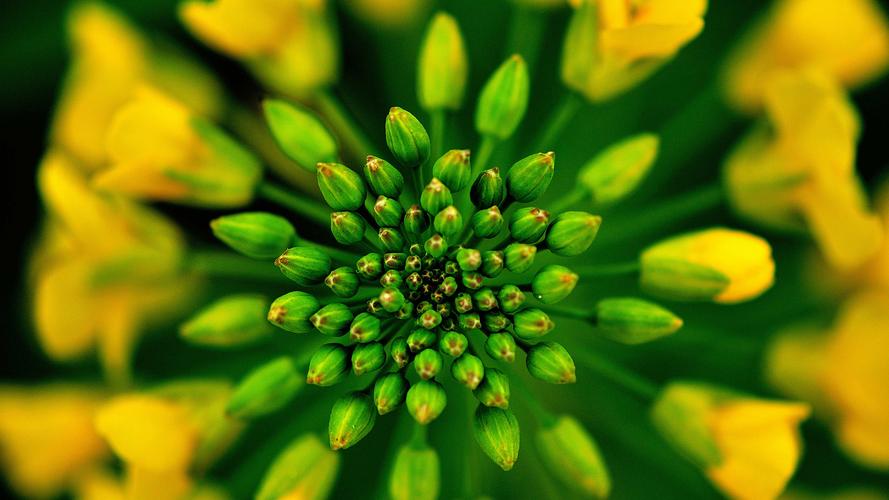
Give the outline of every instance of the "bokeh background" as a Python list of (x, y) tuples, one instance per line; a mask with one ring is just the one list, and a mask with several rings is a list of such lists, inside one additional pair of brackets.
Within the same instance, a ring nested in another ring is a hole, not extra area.
[[(58, 378), (86, 379), (98, 372), (93, 362), (63, 367), (49, 363), (33, 340), (25, 278), (26, 259), (42, 213), (34, 184), (35, 168), (44, 151), (46, 129), (67, 62), (63, 22), (70, 2), (59, 0), (5, 0), (0, 7), (0, 96), (3, 190), (2, 320), (0, 381), (19, 383)], [(576, 169), (603, 147), (636, 131), (661, 132), (663, 148), (659, 166), (636, 199), (621, 207), (620, 223), (632, 224), (645, 219), (631, 210), (651, 196), (717, 180), (723, 158), (749, 123), (720, 105), (717, 84), (727, 51), (752, 20), (761, 13), (766, 2), (711, 1), (703, 34), (654, 77), (625, 95), (598, 107), (587, 106), (555, 144), (559, 170)], [(781, 262), (793, 262), (803, 251), (805, 241), (770, 237), (778, 253), (779, 284), (760, 301), (735, 308), (733, 324), (720, 326), (723, 337), (717, 346), (690, 335), (630, 354), (624, 349), (602, 346), (657, 381), (678, 376), (700, 376), (759, 393), (764, 391), (759, 374), (760, 344), (749, 340), (768, 336), (769, 314), (778, 322), (785, 315), (808, 312), (829, 315), (830, 311), (811, 310), (792, 287), (783, 287)], [(589, 375), (584, 384), (567, 391), (546, 391), (553, 404), (590, 422), (609, 459), (609, 468), (622, 487), (621, 497), (693, 498), (716, 495), (695, 469), (676, 460), (665, 448), (645, 445), (644, 416), (629, 398), (582, 369), (578, 377)], [(416, 110), (415, 62), (423, 24), (403, 30), (374, 30), (338, 10), (343, 57), (340, 93), (374, 141), (383, 142), (382, 119), (392, 104)], [(495, 0), (443, 0), (438, 4), (459, 19), (470, 55), (470, 81), (467, 95), (473, 97), (509, 49), (537, 53), (529, 111), (521, 127), (517, 144), (528, 144), (557, 95), (543, 90), (559, 88), (558, 65), (567, 11), (550, 13), (540, 47), (526, 47), (520, 33), (509, 32), (509, 3)], [(175, 17), (176, 0), (107, 0), (130, 16), (147, 33), (175, 40), (213, 68), (234, 95), (247, 102), (256, 102), (263, 96), (254, 82), (237, 64), (211, 52), (188, 35)], [(811, 423), (805, 425), (807, 451), (796, 480), (827, 489), (850, 484), (870, 484), (889, 492), (889, 478), (854, 467), (837, 450), (822, 426)], [(858, 168), (867, 186), (874, 186), (878, 177), (889, 168), (889, 85), (879, 82), (852, 94), (865, 126), (858, 149)], [(209, 372), (216, 370), (206, 354), (182, 346), (169, 331), (147, 337), (136, 356), (135, 369), (145, 380), (160, 379), (191, 364)], [(214, 212), (164, 206), (198, 242), (211, 242), (207, 221)], [(336, 495), (366, 491), (364, 484), (379, 485), (374, 469), (353, 468), (349, 457), (341, 470), (354, 480), (338, 484)], [(734, 221), (723, 208), (686, 222), (652, 228), (651, 239), (710, 222)], [(693, 311), (677, 306), (679, 316), (696, 318), (704, 330), (718, 326), (721, 306), (696, 305)], [(460, 116), (466, 148), (477, 141), (471, 125), (471, 105)], [(384, 449), (388, 431), (381, 425), (368, 439), (367, 450)], [(584, 390), (598, 393), (597, 399), (613, 401), (606, 407), (591, 407), (575, 395)], [(550, 197), (569, 187), (573, 176), (557, 176)], [(497, 492), (521, 492), (521, 481), (503, 481)], [(453, 472), (446, 452), (442, 457), (444, 483)], [(501, 151), (494, 163), (527, 151)], [(511, 478), (531, 479), (519, 466)], [(639, 248), (625, 248), (614, 251), (636, 253)], [(235, 464), (224, 460), (221, 471)], [(433, 443), (447, 437), (434, 434)], [(630, 450), (630, 441), (643, 447)]]

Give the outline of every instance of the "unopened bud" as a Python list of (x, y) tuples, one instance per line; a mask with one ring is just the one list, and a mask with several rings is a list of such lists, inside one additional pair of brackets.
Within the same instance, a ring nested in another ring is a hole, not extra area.
[(189, 343), (204, 346), (222, 347), (224, 348), (248, 345), (268, 337), (272, 330), (265, 319), (268, 308), (268, 300), (260, 295), (245, 294), (225, 297), (202, 309), (180, 327), (180, 336)]
[(383, 345), (378, 342), (370, 342), (356, 345), (352, 353), (351, 358), (352, 369), (355, 375), (359, 375), (375, 371), (383, 367), (386, 361), (386, 354)]
[(505, 248), (504, 252), (506, 268), (515, 273), (520, 274), (524, 273), (533, 266), (534, 260), (538, 249), (533, 245), (518, 243), (512, 243)]
[(256, 496), (256, 500), (277, 500), (282, 498), (297, 497), (309, 500), (320, 500), (327, 498), (336, 480), (339, 464), (339, 457), (322, 444), (320, 439), (313, 434), (306, 434), (294, 440), (277, 456), (265, 475)]
[(379, 415), (384, 415), (398, 408), (404, 402), (408, 387), (408, 382), (400, 372), (385, 374), (375, 382), (373, 396), (376, 408)]
[(511, 334), (505, 333), (495, 333), (488, 336), (485, 343), (485, 350), (493, 359), (506, 362), (511, 363), (515, 360), (516, 348), (516, 344), (514, 339)]
[(320, 283), (331, 270), (331, 257), (319, 250), (311, 247), (295, 247), (287, 250), (275, 260), (275, 264), (284, 275), (301, 286), (309, 286)]
[(455, 206), (451, 205), (438, 212), (434, 219), (434, 227), (437, 232), (442, 234), (446, 238), (454, 238), (462, 232), (463, 228), (463, 220), (460, 212)]
[(315, 385), (324, 387), (333, 385), (339, 383), (347, 376), (349, 368), (349, 354), (348, 350), (345, 346), (338, 344), (333, 343), (323, 345), (316, 349), (311, 358), (306, 378), (306, 382), (311, 385)]
[(264, 212), (246, 212), (219, 217), (211, 222), (210, 226), (215, 236), (231, 248), (242, 254), (255, 259), (272, 259), (283, 253), (294, 241), (297, 235), (293, 226), (286, 218)]
[(528, 156), (514, 163), (507, 173), (506, 178), (507, 189), (510, 197), (519, 202), (524, 203), (533, 201), (540, 197), (548, 188), (552, 180), (554, 173), (555, 154), (551, 152), (546, 153), (536, 153)]
[(475, 116), (475, 127), (480, 134), (494, 137), (502, 140), (511, 136), (520, 123), (526, 111), (529, 94), (529, 77), (526, 64), (522, 57), (518, 55), (513, 55), (508, 59), (496, 70), (483, 87), (479, 98)]
[(447, 250), (448, 246), (447, 241), (440, 234), (434, 234), (424, 243), (424, 247), (427, 253), (434, 258), (439, 258), (443, 256)]
[(372, 191), (379, 196), (384, 196), (390, 198), (397, 198), (400, 194), (404, 185), (404, 180), (403, 176), (399, 170), (388, 162), (380, 158), (373, 156), (368, 156), (364, 169), (364, 175)]
[(448, 206), (453, 204), (453, 197), (449, 188), (438, 179), (433, 177), (423, 190), (420, 196), (420, 206), (430, 214), (436, 214)]
[(389, 481), (389, 490), (392, 500), (434, 500), (438, 498), (440, 485), (439, 458), (435, 450), (426, 445), (409, 444), (402, 447), (398, 452)]
[(310, 321), (315, 328), (322, 334), (330, 336), (338, 336), (343, 335), (354, 318), (352, 313), (347, 305), (340, 303), (331, 303), (323, 307), (310, 317)]
[(628, 138), (608, 147), (583, 166), (578, 173), (578, 183), (590, 193), (593, 201), (597, 206), (601, 206), (615, 203), (632, 193), (644, 178), (656, 160), (660, 140), (657, 135), (645, 133)]
[(479, 210), (472, 216), (471, 221), (472, 228), (475, 235), (481, 238), (492, 238), (498, 235), (503, 228), (504, 220), (498, 207), (495, 205), (487, 209)]
[(542, 428), (538, 433), (536, 441), (541, 460), (553, 476), (565, 486), (586, 496), (597, 498), (607, 498), (610, 491), (610, 477), (598, 447), (590, 434), (571, 416), (560, 416), (555, 422)]
[(546, 304), (552, 304), (560, 301), (569, 296), (576, 286), (579, 278), (578, 275), (566, 267), (558, 265), (547, 265), (540, 270), (533, 279), (531, 284), (532, 290), (536, 298)]
[(385, 250), (389, 252), (394, 252), (402, 250), (404, 248), (405, 238), (398, 229), (391, 227), (384, 227), (379, 229), (378, 236), (380, 242)]
[(481, 258), (481, 254), (477, 249), (462, 248), (456, 252), (456, 260), (462, 271), (475, 271), (480, 267), (482, 262)]
[(363, 239), (367, 224), (363, 218), (358, 214), (354, 212), (345, 211), (331, 212), (331, 222), (330, 226), (331, 232), (338, 243), (345, 245), (351, 245), (359, 242)]
[(489, 250), (482, 253), (482, 266), (481, 273), (485, 276), (491, 278), (498, 276), (501, 273), (505, 266), (505, 257), (503, 252), (498, 250)]
[(485, 376), (485, 368), (482, 362), (478, 357), (468, 353), (464, 353), (451, 364), (451, 373), (454, 379), (471, 390), (475, 390)]
[(269, 308), (267, 318), (269, 322), (285, 330), (296, 333), (309, 333), (313, 329), (309, 318), (318, 311), (321, 306), (317, 299), (308, 293), (293, 291), (274, 300)]
[(527, 369), (531, 375), (543, 381), (556, 384), (576, 383), (575, 364), (569, 353), (560, 344), (553, 342), (541, 342), (531, 347), (526, 358)]
[(502, 287), (498, 293), (498, 301), (500, 308), (504, 313), (511, 314), (518, 310), (524, 303), (526, 299), (525, 293), (517, 286), (509, 284)]
[(428, 134), (422, 124), (410, 112), (398, 107), (392, 107), (386, 119), (385, 129), (386, 143), (391, 152), (401, 164), (407, 167), (417, 167), (427, 160), (430, 152), (430, 142)]
[(443, 359), (437, 350), (429, 348), (423, 350), (415, 356), (413, 363), (415, 371), (424, 380), (428, 380), (434, 378), (441, 370), (443, 363)]
[(506, 195), (506, 189), (504, 180), (500, 175), (500, 170), (496, 166), (481, 173), (474, 182), (470, 192), (470, 196), (473, 203), (477, 208), (496, 206), (502, 203)]
[(495, 368), (487, 368), (485, 374), (484, 378), (479, 385), (473, 392), (477, 400), (485, 406), (506, 409), (509, 407), (510, 392), (508, 377), (501, 371)]
[(476, 441), (485, 453), (490, 458), (505, 471), (511, 470), (518, 458), (520, 442), (519, 424), (515, 416), (509, 410), (481, 405), (477, 408), (473, 423), (474, 434)]
[(363, 181), (359, 175), (345, 166), (337, 163), (319, 163), (316, 167), (318, 184), (323, 197), (330, 208), (337, 211), (356, 211), (363, 206), (366, 195), (366, 188)]
[(369, 313), (360, 313), (352, 322), (349, 329), (349, 336), (352, 341), (360, 343), (364, 343), (377, 340), (381, 334), (381, 322), (379, 318)]
[(394, 340), (390, 346), (390, 355), (399, 368), (404, 368), (411, 360), (411, 354), (407, 339), (400, 337)]
[(569, 211), (562, 213), (556, 217), (546, 237), (547, 248), (557, 255), (568, 257), (578, 256), (586, 251), (592, 244), (595, 239), (602, 221), (601, 217), (578, 211)]
[(335, 139), (322, 122), (309, 111), (301, 107), (285, 101), (276, 99), (268, 99), (263, 102), (264, 114), (272, 135), (286, 156), (295, 162), (301, 167), (310, 171), (318, 162), (336, 162), (338, 146)]
[(421, 234), (429, 225), (426, 212), (418, 205), (414, 204), (406, 210), (403, 221), (405, 230), (413, 234)]
[(510, 234), (514, 240), (523, 243), (536, 243), (543, 237), (549, 223), (549, 212), (538, 208), (528, 207), (521, 208), (512, 214), (509, 225)]
[(380, 195), (377, 199), (372, 208), (371, 213), (378, 226), (396, 227), (400, 225), (405, 212), (399, 202), (395, 199)]
[(463, 354), (468, 346), (468, 339), (464, 334), (452, 331), (448, 331), (442, 336), (439, 342), (439, 350), (453, 357), (457, 357)]
[(644, 300), (632, 298), (610, 298), (602, 300), (597, 304), (595, 314), (595, 321), (598, 331), (610, 339), (627, 344), (638, 344), (651, 341), (676, 332), (683, 324), (682, 320), (671, 312), (661, 306)]
[(371, 397), (360, 392), (353, 392), (338, 399), (334, 405), (331, 412), (328, 429), (330, 446), (333, 450), (347, 449), (363, 439), (373, 428), (377, 414)]
[(303, 376), (297, 370), (291, 358), (282, 356), (264, 364), (253, 370), (236, 386), (226, 407), (226, 413), (234, 418), (243, 419), (252, 419), (272, 413), (289, 403), (303, 385)]
[(412, 331), (407, 338), (407, 343), (413, 354), (433, 346), (437, 338), (435, 333), (423, 328), (419, 328)]
[(337, 296), (343, 298), (348, 298), (352, 297), (356, 294), (360, 284), (359, 278), (355, 271), (348, 267), (339, 267), (328, 274), (323, 283)]
[(442, 182), (453, 192), (458, 192), (466, 188), (473, 179), (471, 177), (470, 150), (450, 150), (437, 160), (433, 166), (432, 174)]
[(429, 380), (424, 380), (412, 385), (408, 391), (406, 399), (406, 405), (409, 412), (414, 419), (419, 423), (425, 425), (436, 419), (444, 409), (447, 403), (447, 396), (445, 391), (439, 383)]
[(447, 13), (439, 12), (433, 18), (429, 25), (421, 46), (418, 63), (418, 81), (417, 88), (419, 101), (425, 110), (432, 111), (447, 109), (455, 110), (459, 108), (462, 100), (467, 80), (468, 62), (463, 40), (456, 20)]
[(383, 271), (382, 256), (377, 253), (370, 253), (358, 259), (356, 263), (356, 269), (359, 275), (364, 278), (370, 280), (376, 279), (381, 275)]

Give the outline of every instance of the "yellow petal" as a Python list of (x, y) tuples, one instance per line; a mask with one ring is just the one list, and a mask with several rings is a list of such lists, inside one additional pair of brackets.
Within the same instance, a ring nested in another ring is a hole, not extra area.
[(214, 0), (209, 2), (192, 0), (184, 3), (180, 10), (180, 15), (186, 25), (199, 37), (207, 43), (228, 54), (236, 57), (255, 56), (273, 51), (281, 46), (283, 40), (291, 30), (298, 29), (297, 11), (301, 0)]
[(862, 465), (879, 470), (889, 470), (889, 427), (887, 427), (885, 419), (870, 421), (845, 417), (838, 423), (838, 427), (835, 431), (840, 445), (846, 453)]
[(598, 0), (598, 11), (599, 25), (601, 30), (624, 28), (630, 23), (630, 5), (628, 0)]
[(72, 260), (40, 271), (35, 294), (35, 319), (38, 339), (45, 352), (54, 359), (64, 361), (78, 358), (86, 354), (95, 345), (100, 317), (100, 312), (94, 298), (94, 292), (89, 285), (92, 272), (91, 266), (84, 261)]
[(100, 467), (95, 470), (91, 471), (79, 480), (74, 489), (74, 497), (78, 500), (126, 500), (126, 496), (122, 483), (110, 472)]
[(808, 416), (809, 410), (806, 405), (752, 400), (746, 401), (727, 403), (713, 412), (710, 422), (711, 430), (724, 460), (718, 465), (708, 469), (707, 474), (714, 483), (731, 498), (758, 499), (775, 498), (781, 493), (794, 472), (802, 452), (797, 425)]
[(190, 194), (187, 186), (173, 180), (162, 171), (156, 170), (141, 164), (126, 164), (120, 163), (94, 176), (93, 186), (99, 190), (109, 191), (126, 195), (131, 197), (149, 200), (155, 199), (170, 200), (177, 200), (184, 199)]
[(808, 402), (814, 405), (817, 412), (828, 407), (820, 384), (822, 371), (827, 364), (825, 331), (809, 325), (795, 325), (783, 329), (772, 338), (766, 351), (764, 374), (767, 383), (787, 397)]
[(673, 56), (680, 48), (699, 34), (703, 28), (703, 20), (696, 19), (680, 24), (640, 24), (618, 29), (610, 29), (603, 32), (601, 38), (602, 51), (611, 52), (623, 58), (631, 61), (645, 58), (661, 58)]
[(166, 499), (173, 500), (186, 498), (192, 487), (192, 482), (185, 470), (175, 469), (158, 470), (134, 465), (127, 467), (125, 488), (127, 500), (159, 500)]
[(701, 18), (705, 13), (707, 9), (708, 0), (644, 0), (637, 6), (633, 19), (633, 23), (662, 24), (666, 24), (683, 23), (696, 18)]
[(155, 471), (186, 470), (193, 458), (198, 438), (198, 434), (185, 408), (160, 398), (143, 395), (124, 395), (114, 399), (101, 408), (96, 418), (96, 429), (107, 440), (114, 452), (130, 465)]

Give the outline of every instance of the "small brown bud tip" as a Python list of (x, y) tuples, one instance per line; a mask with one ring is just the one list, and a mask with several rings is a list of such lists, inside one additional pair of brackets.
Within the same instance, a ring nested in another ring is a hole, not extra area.
[(286, 315), (286, 308), (282, 307), (272, 307), (269, 311), (268, 316), (268, 320), (273, 323), (282, 324), (283, 320)]

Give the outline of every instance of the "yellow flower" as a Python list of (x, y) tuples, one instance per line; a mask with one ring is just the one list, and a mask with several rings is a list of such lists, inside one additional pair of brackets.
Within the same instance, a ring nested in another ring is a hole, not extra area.
[(179, 268), (184, 246), (177, 228), (157, 213), (129, 201), (97, 194), (88, 185), (80, 169), (60, 152), (49, 152), (39, 167), (38, 186), (49, 213), (48, 226), (32, 262), (35, 294), (34, 310), (38, 339), (46, 353), (55, 360), (64, 361), (80, 358), (97, 347), (108, 375), (117, 383), (127, 380), (130, 353), (139, 333), (150, 319), (160, 320), (187, 303), (184, 299), (191, 290), (190, 279), (182, 276)]
[(649, 293), (677, 300), (710, 300), (720, 303), (734, 303), (754, 299), (773, 285), (775, 265), (768, 242), (754, 235), (745, 232), (723, 228), (712, 228), (673, 237), (653, 245), (645, 250), (640, 257), (640, 286)]
[(685, 45), (699, 34), (703, 28), (703, 16), (707, 7), (707, 0), (643, 0), (632, 2), (625, 0), (589, 0), (580, 3), (573, 16), (566, 35), (562, 58), (562, 80), (569, 87), (595, 102), (606, 100), (635, 86), (672, 58)]
[(72, 9), (67, 23), (72, 55), (72, 61), (53, 120), (51, 138), (53, 144), (75, 158), (83, 168), (92, 171), (104, 168), (107, 158), (104, 143), (104, 138), (114, 112), (129, 99), (140, 82), (147, 81), (172, 93), (200, 112), (209, 115), (218, 113), (222, 99), (222, 92), (215, 80), (202, 68), (173, 50), (152, 46), (126, 19), (113, 9), (99, 2), (82, 2)]
[(325, 0), (214, 0), (209, 2), (202, 0), (186, 0), (181, 4), (180, 17), (193, 34), (212, 47), (244, 62), (263, 82), (276, 91), (295, 96), (304, 96), (330, 84), (337, 79), (339, 57), (337, 36)]
[(847, 268), (860, 264), (878, 249), (882, 236), (879, 220), (866, 208), (866, 199), (855, 173), (855, 147), (859, 126), (856, 112), (839, 86), (821, 72), (811, 70), (787, 72), (773, 77), (766, 92), (767, 121), (756, 126), (739, 144), (726, 160), (724, 178), (731, 204), (740, 215), (777, 230), (804, 231), (811, 233), (826, 258), (835, 266)]
[(75, 484), (84, 475), (108, 456), (107, 448), (93, 429), (93, 417), (103, 398), (101, 391), (91, 388), (76, 386), (51, 385), (38, 387), (22, 387), (0, 386), (0, 461), (12, 487), (22, 495), (30, 497), (54, 497)]
[(125, 484), (126, 498), (135, 499), (181, 498), (196, 489), (190, 472), (201, 472), (228, 447), (241, 431), (242, 424), (228, 418), (224, 409), (231, 391), (226, 383), (207, 381), (173, 382), (151, 392), (126, 394), (113, 398), (99, 409), (95, 419), (95, 425), (100, 435), (105, 438), (113, 451), (125, 464)]
[(783, 490), (793, 474), (802, 453), (802, 446), (797, 427), (808, 416), (809, 408), (801, 403), (763, 400), (731, 392), (721, 388), (693, 382), (674, 382), (665, 387), (652, 407), (651, 416), (658, 431), (677, 449), (705, 471), (711, 482), (730, 498), (757, 499), (776, 498)]
[[(889, 399), (889, 388), (886, 384), (889, 373), (889, 295), (885, 291), (863, 291), (850, 298), (845, 304), (834, 327), (827, 334), (802, 336), (786, 332), (779, 334), (770, 346), (766, 364), (768, 380), (781, 391), (796, 390), (800, 386), (810, 388), (800, 396), (812, 397), (820, 413), (832, 423), (836, 439), (848, 454), (864, 465), (883, 470), (889, 470)], [(792, 369), (799, 385), (775, 384), (780, 376), (788, 373)]]
[(782, 70), (815, 66), (831, 75), (848, 88), (854, 88), (870, 81), (881, 75), (889, 63), (889, 25), (875, 0), (778, 0), (764, 20), (751, 31), (732, 56), (727, 71), (727, 90), (730, 99), (736, 107), (749, 112), (758, 110), (763, 104), (772, 76)]
[(110, 163), (109, 167), (94, 178), (95, 187), (143, 199), (162, 200), (207, 207), (237, 207), (249, 203), (262, 173), (258, 160), (249, 152), (209, 122), (195, 116), (182, 104), (149, 87), (142, 87), (136, 91), (134, 98), (117, 111), (113, 119), (106, 138)]
[(344, 5), (350, 9), (354, 15), (369, 25), (374, 27), (397, 28), (407, 26), (418, 20), (426, 13), (430, 6), (430, 0), (345, 0)]

